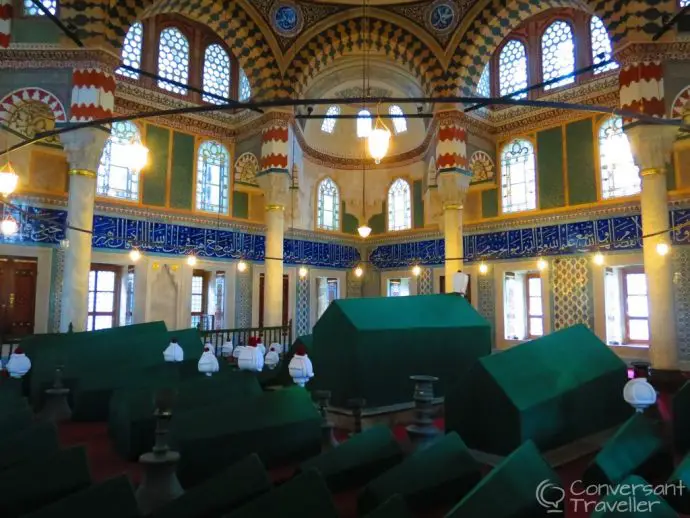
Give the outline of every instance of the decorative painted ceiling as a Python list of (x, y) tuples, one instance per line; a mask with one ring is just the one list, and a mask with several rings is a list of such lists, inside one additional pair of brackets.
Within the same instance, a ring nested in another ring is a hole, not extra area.
[(129, 27), (134, 21), (163, 13), (178, 13), (209, 26), (225, 40), (248, 75), (256, 98), (294, 97), (303, 94), (311, 81), (333, 63), (346, 56), (361, 54), (365, 40), (372, 54), (383, 56), (411, 74), (428, 94), (443, 95), (471, 94), (488, 59), (506, 35), (528, 17), (551, 8), (572, 7), (597, 14), (607, 27), (615, 44), (620, 46), (630, 41), (648, 41), (673, 7), (673, 2), (662, 0), (450, 0), (387, 2), (383, 0), (369, 0), (368, 23), (363, 23), (361, 3), (353, 0), (318, 2), (281, 0), (62, 0), (61, 10), (64, 21), (76, 28), (80, 37), (91, 45), (110, 45), (118, 51)]

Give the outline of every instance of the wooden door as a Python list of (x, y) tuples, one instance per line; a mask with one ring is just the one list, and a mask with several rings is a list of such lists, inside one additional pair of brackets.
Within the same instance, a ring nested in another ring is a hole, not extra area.
[(0, 333), (3, 338), (14, 338), (33, 334), (35, 321), (36, 279), (37, 275), (37, 260), (28, 259), (0, 258)]

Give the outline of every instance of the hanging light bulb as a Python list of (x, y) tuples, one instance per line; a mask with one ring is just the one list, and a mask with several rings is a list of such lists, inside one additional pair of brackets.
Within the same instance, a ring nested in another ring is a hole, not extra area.
[(0, 169), (0, 194), (6, 197), (13, 193), (16, 189), (18, 184), (19, 177), (15, 172), (10, 162), (8, 160)]
[(149, 150), (140, 141), (136, 140), (129, 143), (124, 154), (125, 155), (125, 159), (129, 168), (134, 171), (140, 171), (147, 165)]
[(10, 216), (9, 216), (0, 223), (0, 230), (5, 237), (9, 237), (12, 236), (18, 232), (18, 225), (16, 221)]
[(237, 264), (237, 268), (239, 272), (245, 272), (247, 269), (247, 264), (245, 261), (241, 261)]
[(360, 266), (359, 266), (355, 268), (354, 273), (356, 277), (360, 277), (363, 275), (364, 271), (362, 267)]
[(602, 266), (605, 262), (605, 258), (603, 254), (599, 252), (597, 252), (593, 257), (593, 262), (597, 265)]
[(308, 273), (308, 269), (304, 266), (303, 266), (299, 268), (298, 273), (300, 278), (304, 278), (307, 277)]
[(540, 258), (537, 263), (537, 266), (539, 270), (544, 270), (548, 267), (548, 263), (542, 258)]
[(479, 266), (479, 270), (480, 274), (484, 275), (485, 274), (488, 272), (488, 267), (485, 263), (481, 262)]
[(670, 250), (670, 246), (666, 243), (659, 243), (656, 246), (656, 250), (657, 252), (660, 256), (664, 256), (668, 254)]
[(195, 266), (197, 263), (197, 259), (195, 255), (189, 255), (187, 258), (187, 264), (190, 266)]
[(415, 265), (412, 269), (412, 272), (414, 276), (418, 277), (421, 273), (421, 268), (419, 265)]
[(130, 259), (134, 262), (136, 262), (140, 259), (142, 255), (140, 251), (137, 249), (132, 249), (129, 254)]
[(361, 225), (358, 229), (357, 228), (359, 236), (363, 238), (366, 238), (371, 234), (372, 230), (369, 226), (365, 225)]
[(390, 143), (391, 133), (379, 117), (378, 117), (373, 128), (368, 137), (368, 144), (369, 152), (376, 164), (380, 164), (381, 160), (386, 156)]

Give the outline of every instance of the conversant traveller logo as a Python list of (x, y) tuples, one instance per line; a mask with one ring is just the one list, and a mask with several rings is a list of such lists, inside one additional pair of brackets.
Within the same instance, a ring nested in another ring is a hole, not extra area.
[(653, 497), (683, 496), (688, 489), (682, 481), (653, 486), (647, 483), (623, 483), (615, 485), (601, 484), (586, 484), (579, 480), (573, 481), (569, 487), (568, 497), (566, 502), (566, 491), (552, 480), (546, 479), (538, 484), (535, 495), (538, 504), (547, 510), (547, 514), (564, 514), (567, 507), (576, 513), (604, 512), (612, 514), (619, 513), (627, 515), (634, 514), (652, 513), (655, 506), (660, 504), (662, 500)]

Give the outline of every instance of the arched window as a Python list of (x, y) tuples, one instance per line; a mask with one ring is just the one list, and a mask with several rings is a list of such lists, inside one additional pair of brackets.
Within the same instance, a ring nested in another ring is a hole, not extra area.
[[(499, 56), (499, 87), (501, 96), (505, 96), (528, 87), (527, 80), (528, 76), (527, 67), (527, 57), (525, 45), (517, 40), (510, 40), (503, 48)], [(523, 99), (527, 98), (527, 93), (525, 92), (512, 96), (513, 99)]]
[(690, 0), (680, 0), (680, 6), (681, 8), (685, 7), (690, 6)]
[(484, 68), (477, 85), (476, 92), (479, 96), (489, 97), (491, 96), (490, 71), (490, 66), (488, 63)]
[(599, 130), (599, 150), (602, 187), (602, 195), (604, 199), (637, 194), (641, 189), (641, 184), (638, 167), (635, 165), (628, 138), (623, 131), (623, 120), (619, 117), (612, 117), (603, 122)]
[(322, 122), (321, 131), (331, 134), (333, 133), (337, 121), (338, 120), (334, 117), (340, 115), (341, 111), (339, 106), (333, 105), (328, 108), (326, 112), (326, 116)]
[[(44, 13), (36, 6), (32, 0), (24, 0), (23, 4), (24, 6), (24, 16), (44, 16)], [(55, 15), (57, 10), (57, 0), (41, 0), (41, 4), (52, 14)]]
[[(592, 16), (590, 22), (591, 44), (593, 65), (595, 65), (612, 59), (612, 45), (607, 31), (601, 19), (596, 16)], [(594, 70), (594, 74), (597, 74), (618, 68), (617, 62), (612, 62), (607, 65), (599, 67)]]
[(318, 190), (318, 228), (328, 230), (335, 231), (339, 229), (339, 191), (337, 185), (328, 177), (320, 182)]
[(401, 178), (395, 180), (388, 190), (388, 231), (397, 231), (411, 228), (411, 192), (409, 183)]
[(239, 80), (238, 97), (239, 101), (243, 102), (249, 100), (252, 95), (251, 86), (248, 78), (244, 70), (240, 69), (239, 76)]
[[(210, 93), (226, 99), (230, 97), (230, 87), (231, 67), (229, 55), (222, 46), (218, 44), (211, 44), (206, 49), (204, 56), (203, 79), (203, 90)], [(226, 101), (205, 94), (202, 96), (203, 101), (215, 104), (222, 104)]]
[[(142, 51), (143, 31), (142, 23), (136, 21), (128, 31), (124, 40), (121, 55), (121, 59), (123, 64), (136, 68), (140, 68)], [(118, 68), (117, 73), (123, 76), (135, 79), (139, 79), (139, 73), (132, 71)]]
[(400, 134), (407, 131), (407, 127), (406, 118), (404, 117), (404, 113), (400, 106), (396, 105), (389, 106), (389, 115), (395, 116), (392, 120), (393, 127), (396, 134)]
[(187, 84), (189, 71), (189, 42), (179, 29), (170, 27), (163, 30), (160, 35), (158, 59), (158, 75), (162, 78), (158, 80), (158, 86), (163, 89), (180, 94), (187, 94), (187, 88), (174, 85), (163, 79), (169, 79), (183, 84)]
[(516, 212), (536, 209), (536, 175), (535, 154), (533, 146), (528, 140), (517, 139), (505, 146), (502, 152), (501, 159), (502, 193), (502, 208), (504, 213)]
[[(547, 81), (564, 75), (571, 74), (575, 71), (575, 57), (573, 33), (570, 24), (562, 20), (558, 20), (549, 25), (543, 34), (541, 39), (542, 57), (542, 69), (543, 81)], [(572, 75), (554, 83), (544, 86), (544, 90), (548, 90), (562, 86), (574, 83), (575, 77)]]
[(368, 137), (371, 132), (372, 126), (372, 120), (370, 111), (365, 109), (359, 110), (357, 121), (357, 136), (361, 138)]
[(136, 125), (129, 121), (112, 123), (111, 134), (104, 146), (97, 175), (97, 195), (112, 197), (133, 201), (137, 201), (139, 197), (139, 172), (129, 168), (128, 157), (128, 145), (134, 141), (140, 141), (140, 133)]
[(205, 141), (199, 146), (197, 164), (197, 180), (196, 205), (198, 210), (208, 212), (227, 214), (229, 206), (228, 200), (229, 184), (229, 153), (223, 145), (215, 141)]

